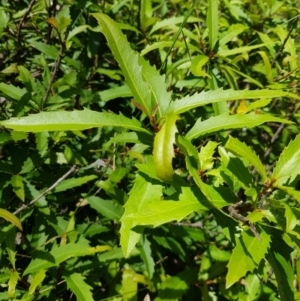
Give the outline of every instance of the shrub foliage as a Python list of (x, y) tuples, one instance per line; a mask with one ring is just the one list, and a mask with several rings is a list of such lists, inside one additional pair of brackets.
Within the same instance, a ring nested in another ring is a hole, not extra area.
[(130, 1), (54, 1), (33, 0), (29, 1), (0, 1), (0, 194), (1, 240), (0, 300), (78, 300), (82, 301), (105, 300), (153, 300), (157, 301), (186, 300), (300, 300), (300, 260), (299, 187), (300, 145), (298, 103), (299, 70), (297, 25), (298, 11), (292, 1), (177, 1), (144, 0)]

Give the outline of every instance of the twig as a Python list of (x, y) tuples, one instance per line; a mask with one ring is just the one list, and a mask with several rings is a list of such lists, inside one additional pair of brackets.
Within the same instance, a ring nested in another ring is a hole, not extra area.
[(56, 75), (57, 72), (60, 66), (63, 55), (64, 50), (64, 46), (62, 45), (59, 52), (58, 57), (55, 63), (53, 72), (52, 73), (51, 79), (45, 94), (43, 98), (42, 105), (44, 106), (48, 98), (54, 82)]
[(261, 241), (261, 238), (258, 232), (255, 227), (250, 221), (248, 218), (238, 213), (237, 208), (240, 207), (243, 202), (244, 201), (241, 201), (237, 203), (228, 207), (229, 214), (234, 218), (240, 221), (249, 226), (249, 228), (256, 238), (260, 241)]
[(299, 16), (297, 16), (293, 21), (291, 25), (291, 27), (281, 46), (277, 53), (276, 54), (273, 61), (272, 62), (271, 67), (273, 67), (278, 57), (282, 55), (283, 50), (291, 34), (291, 33), (299, 18)]
[(20, 37), (21, 29), (25, 20), (30, 12), (32, 8), (34, 3), (37, 0), (31, 0), (31, 2), (30, 2), (28, 7), (23, 16), (18, 26), (17, 33), (17, 39), (19, 45), (20, 43)]
[(52, 190), (66, 178), (72, 173), (76, 171), (76, 165), (73, 165), (69, 170), (68, 172), (67, 172), (61, 177), (51, 186), (48, 188), (38, 196), (34, 199), (28, 204), (23, 204), (20, 208), (16, 210), (13, 214), (16, 215), (27, 208), (31, 206), (37, 201), (47, 194)]

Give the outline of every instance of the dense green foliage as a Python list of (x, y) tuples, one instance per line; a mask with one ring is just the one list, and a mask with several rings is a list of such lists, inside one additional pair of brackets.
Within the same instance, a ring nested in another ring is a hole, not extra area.
[(69, 300), (92, 301), (104, 300), (147, 301), (199, 300), (212, 301), (235, 300), (300, 300), (300, 201), (299, 178), (300, 170), (299, 97), (299, 37), (297, 33), (299, 9), (289, 0), (232, 1), (228, 0), (190, 1), (134, 0), (90, 1), (54, 0), (0, 1), (0, 227), (1, 235), (0, 300)]

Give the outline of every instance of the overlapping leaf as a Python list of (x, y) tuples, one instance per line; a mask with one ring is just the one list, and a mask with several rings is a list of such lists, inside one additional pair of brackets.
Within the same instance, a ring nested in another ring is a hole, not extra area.
[(238, 281), (241, 277), (245, 276), (247, 272), (251, 272), (256, 268), (257, 268), (261, 260), (264, 258), (271, 241), (270, 236), (263, 231), (260, 232), (261, 242), (249, 231), (243, 231), (240, 237), (236, 239), (237, 244), (233, 251), (232, 255), (227, 266), (228, 270), (228, 273), (226, 277), (226, 287), (228, 288)]
[(246, 144), (231, 136), (230, 136), (227, 142), (226, 143), (225, 148), (238, 156), (240, 156), (244, 158), (250, 162), (250, 164), (254, 166), (261, 176), (263, 181), (265, 181), (267, 177), (266, 170), (262, 163), (260, 159), (251, 148), (246, 145)]
[(153, 184), (149, 181), (146, 181), (142, 176), (138, 175), (136, 179), (133, 187), (129, 194), (129, 198), (125, 205), (125, 211), (121, 219), (122, 224), (120, 231), (121, 238), (120, 238), (122, 249), (126, 258), (134, 248), (136, 244), (140, 238), (140, 234), (131, 229), (137, 224), (131, 219), (133, 213), (139, 215), (143, 208), (151, 203), (156, 202), (160, 202), (162, 194), (162, 185)]
[(62, 262), (68, 260), (69, 258), (83, 256), (92, 255), (96, 253), (101, 252), (107, 251), (111, 249), (111, 247), (107, 245), (92, 247), (78, 243), (71, 243), (58, 247), (54, 247), (49, 253), (45, 253), (44, 256), (41, 253), (40, 257), (32, 260), (24, 272), (24, 275), (37, 272), (42, 269), (46, 269), (54, 266), (58, 266)]
[(212, 117), (202, 122), (199, 118), (194, 125), (186, 135), (187, 140), (192, 140), (197, 138), (201, 136), (208, 135), (212, 133), (227, 130), (241, 128), (251, 128), (257, 126), (266, 122), (273, 122), (288, 123), (286, 124), (293, 123), (288, 120), (276, 117), (269, 114), (259, 114), (251, 113), (247, 114), (243, 114), (229, 115), (224, 114)]
[(92, 288), (92, 287), (88, 285), (85, 281), (85, 277), (78, 273), (73, 273), (69, 275), (64, 275), (63, 277), (66, 281), (68, 288), (74, 293), (77, 298), (77, 300), (84, 301), (94, 301), (94, 299), (91, 292)]
[(165, 80), (165, 76), (161, 76), (156, 68), (150, 65), (144, 58), (133, 51), (130, 46), (125, 36), (121, 31), (117, 24), (107, 16), (103, 14), (94, 14), (94, 17), (98, 20), (102, 27), (102, 30), (108, 40), (108, 44), (115, 58), (118, 62), (129, 87), (134, 97), (134, 101), (139, 104), (139, 106), (150, 118), (153, 114), (154, 107), (157, 107), (158, 116), (162, 117), (166, 110), (171, 99), (171, 95), (167, 92)]
[(300, 135), (298, 135), (282, 152), (279, 158), (273, 171), (272, 177), (276, 180), (275, 184), (273, 185), (284, 185), (288, 180), (292, 181), (300, 172), (299, 168), (300, 162)]
[(180, 114), (187, 111), (192, 109), (198, 107), (212, 103), (215, 103), (223, 101), (228, 101), (246, 99), (266, 98), (283, 97), (290, 97), (300, 99), (298, 96), (281, 90), (269, 90), (265, 89), (257, 90), (230, 90), (216, 89), (218, 90), (213, 90), (197, 93), (191, 96), (187, 96), (181, 99), (177, 99), (177, 100), (171, 103), (167, 112), (172, 112), (175, 114)]
[(112, 113), (102, 112), (97, 112), (86, 109), (79, 111), (67, 111), (45, 112), (31, 115), (21, 118), (12, 118), (8, 120), (0, 122), (0, 124), (8, 128), (18, 131), (31, 132), (54, 131), (70, 131), (83, 130), (95, 127), (99, 127), (110, 126), (131, 129), (137, 131), (148, 132), (146, 129), (142, 128), (140, 122), (135, 119), (131, 119), (127, 118), (121, 114), (117, 115)]

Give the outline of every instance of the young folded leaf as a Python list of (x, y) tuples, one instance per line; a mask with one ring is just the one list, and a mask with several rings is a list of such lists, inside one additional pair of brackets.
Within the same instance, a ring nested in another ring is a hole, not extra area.
[(156, 135), (154, 139), (154, 151), (153, 149), (154, 161), (155, 167), (158, 178), (162, 181), (172, 181), (174, 172), (172, 165), (172, 160), (174, 156), (174, 150), (173, 145), (175, 142), (175, 134), (177, 131), (176, 122), (179, 118), (179, 116), (171, 113), (165, 117), (165, 122), (159, 131)]

